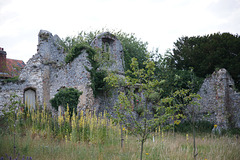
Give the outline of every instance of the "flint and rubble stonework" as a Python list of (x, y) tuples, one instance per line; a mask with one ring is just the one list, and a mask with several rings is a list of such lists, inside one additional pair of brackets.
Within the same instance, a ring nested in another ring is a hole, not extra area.
[[(61, 88), (68, 87), (72, 87), (77, 89), (83, 92), (79, 99), (80, 99), (79, 108), (87, 108), (95, 107), (95, 109), (101, 108), (99, 103), (104, 103), (98, 99), (100, 98), (94, 98), (92, 90), (90, 86), (90, 73), (85, 69), (85, 65), (86, 66), (91, 69), (91, 64), (87, 59), (87, 55), (86, 50), (81, 54), (70, 63), (66, 64), (64, 60), (66, 53), (64, 53), (64, 50), (58, 43), (60, 39), (57, 35), (53, 36), (50, 32), (44, 30), (40, 30), (38, 37), (38, 44), (37, 53), (31, 57), (24, 68), (23, 68), (19, 77), (19, 82), (13, 83), (6, 83), (3, 81), (1, 81), (0, 88), (0, 110), (5, 106), (3, 105), (9, 103), (10, 94), (15, 93), (24, 101), (24, 91), (29, 88), (35, 89), (36, 95), (36, 99), (39, 105), (45, 104), (51, 108), (49, 101)], [(124, 72), (123, 63), (123, 58), (122, 46), (119, 40), (113, 35), (107, 32), (97, 36), (93, 41), (91, 45), (95, 47), (103, 48), (100, 46), (104, 43), (109, 43), (110, 54), (113, 59), (116, 63), (109, 67), (109, 69), (119, 72)], [(117, 99), (116, 99), (112, 101), (113, 102)]]
[[(45, 103), (50, 109), (51, 107), (49, 101), (61, 88), (68, 87), (72, 87), (84, 92), (80, 97), (79, 109), (84, 108), (94, 109), (98, 111), (102, 111), (108, 107), (113, 106), (117, 99), (117, 92), (115, 89), (111, 97), (102, 96), (94, 97), (90, 84), (90, 73), (86, 70), (84, 66), (91, 68), (91, 64), (87, 59), (87, 55), (86, 50), (70, 63), (66, 64), (64, 60), (66, 54), (63, 49), (58, 43), (60, 39), (57, 35), (53, 36), (49, 31), (41, 30), (38, 36), (38, 44), (37, 53), (31, 57), (24, 68), (23, 68), (19, 77), (19, 81), (14, 83), (12, 82), (7, 83), (3, 81), (0, 81), (0, 115), (5, 103), (9, 103), (10, 94), (16, 93), (20, 97), (23, 102), (24, 98), (24, 91), (29, 88), (33, 89), (36, 93), (36, 101), (41, 105)], [(223, 128), (227, 128), (231, 126), (240, 128), (240, 94), (234, 90), (234, 81), (225, 69), (221, 69), (217, 72), (214, 72), (210, 77), (206, 78), (201, 88), (198, 93), (203, 98), (198, 102), (200, 103), (198, 117), (201, 117), (209, 112), (211, 116), (205, 119), (214, 123)], [(91, 44), (91, 46), (99, 48), (108, 49), (110, 52), (110, 58), (115, 62), (107, 68), (120, 74), (118, 76), (123, 76), (124, 69), (123, 50), (121, 43), (116, 37), (108, 32), (104, 32), (96, 37)]]
[(92, 41), (91, 46), (98, 48), (102, 48), (105, 52), (108, 45), (109, 49), (110, 55), (110, 58), (113, 62), (111, 66), (108, 69), (112, 71), (116, 71), (123, 75), (124, 71), (124, 61), (123, 52), (123, 48), (120, 41), (113, 35), (112, 34), (108, 32), (103, 32), (105, 33), (100, 34)]
[(216, 71), (209, 77), (205, 79), (198, 93), (202, 98), (199, 102), (200, 104), (198, 113), (198, 117), (203, 120), (202, 116), (208, 114), (206, 113), (210, 113), (210, 117), (206, 118), (205, 119), (217, 125), (222, 129), (226, 129), (230, 127), (235, 127), (240, 128), (240, 93), (237, 93), (234, 88), (234, 82), (232, 78), (225, 68)]

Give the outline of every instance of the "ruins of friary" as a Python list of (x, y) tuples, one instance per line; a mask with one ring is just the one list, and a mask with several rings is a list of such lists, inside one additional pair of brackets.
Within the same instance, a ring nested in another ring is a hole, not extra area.
[[(41, 30), (38, 35), (37, 53), (31, 57), (25, 65), (21, 63), (19, 73), (19, 81), (9, 82), (2, 80), (11, 77), (3, 68), (10, 68), (6, 62), (7, 53), (1, 49), (0, 53), (1, 63), (0, 79), (0, 115), (5, 104), (9, 103), (10, 94), (15, 93), (25, 102), (34, 107), (36, 103), (41, 104), (45, 103), (47, 107), (51, 108), (49, 101), (61, 88), (70, 87), (77, 89), (83, 92), (79, 99), (79, 108), (91, 108), (98, 111), (103, 110), (107, 102), (108, 105), (113, 105), (117, 100), (117, 93), (112, 95), (111, 97), (104, 98), (100, 96), (96, 97), (93, 96), (93, 92), (90, 86), (90, 73), (86, 70), (85, 66), (91, 68), (91, 64), (87, 58), (87, 52), (83, 50), (81, 54), (70, 63), (66, 63), (64, 60), (67, 55), (61, 45), (59, 45), (60, 38), (45, 30)], [(206, 120), (213, 122), (223, 128), (227, 128), (230, 126), (240, 128), (240, 94), (234, 90), (234, 81), (225, 69), (221, 69), (213, 73), (210, 77), (206, 78), (201, 88), (198, 93), (202, 98), (199, 102), (200, 103), (198, 115), (202, 115), (210, 113), (210, 117), (207, 117)], [(108, 32), (104, 32), (96, 37), (91, 44), (92, 47), (103, 48), (109, 47), (110, 58), (115, 62), (111, 65), (107, 68), (113, 71), (120, 76), (124, 76), (124, 67), (123, 48), (120, 41), (112, 34)], [(18, 61), (19, 64), (22, 61)]]

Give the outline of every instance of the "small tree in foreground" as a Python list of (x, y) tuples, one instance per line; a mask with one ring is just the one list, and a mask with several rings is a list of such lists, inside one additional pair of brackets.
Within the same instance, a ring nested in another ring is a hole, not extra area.
[(24, 106), (21, 101), (19, 97), (15, 94), (17, 93), (12, 93), (14, 94), (10, 94), (10, 99), (8, 100), (10, 100), (9, 104), (5, 104), (5, 108), (7, 105), (6, 111), (4, 108), (3, 111), (4, 118), (5, 118), (11, 133), (12, 130), (14, 135), (13, 142), (13, 153), (15, 158), (16, 156), (16, 128), (17, 114), (19, 109), (20, 111), (20, 108)]
[[(129, 132), (136, 136), (141, 143), (141, 147), (140, 158), (142, 160), (142, 158), (144, 143), (147, 139), (150, 133), (154, 132), (157, 127), (161, 126), (161, 128), (168, 128), (173, 126), (167, 121), (174, 118), (176, 120), (183, 117), (183, 115), (179, 113), (181, 105), (178, 104), (181, 102), (172, 103), (174, 99), (168, 97), (157, 102), (153, 102), (157, 105), (157, 113), (153, 114), (150, 110), (151, 102), (152, 97), (158, 92), (164, 92), (158, 87), (162, 82), (163, 84), (165, 80), (157, 81), (154, 74), (155, 66), (154, 62), (149, 60), (144, 62), (145, 68), (140, 70), (138, 67), (138, 63), (136, 58), (132, 58), (131, 69), (127, 71), (127, 76), (121, 80), (121, 79), (112, 73), (107, 77), (105, 79), (109, 85), (114, 87), (119, 88), (119, 92), (118, 101), (114, 107), (114, 116), (112, 116), (114, 122), (120, 123), (126, 127)], [(138, 115), (134, 111), (135, 107), (141, 110)], [(179, 91), (174, 94), (180, 94), (182, 91)]]

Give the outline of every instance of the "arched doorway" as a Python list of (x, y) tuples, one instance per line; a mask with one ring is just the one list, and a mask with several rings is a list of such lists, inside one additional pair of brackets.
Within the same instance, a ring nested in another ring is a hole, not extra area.
[(25, 104), (29, 106), (31, 108), (35, 109), (36, 103), (36, 93), (35, 89), (31, 88), (28, 88), (24, 90), (24, 100)]

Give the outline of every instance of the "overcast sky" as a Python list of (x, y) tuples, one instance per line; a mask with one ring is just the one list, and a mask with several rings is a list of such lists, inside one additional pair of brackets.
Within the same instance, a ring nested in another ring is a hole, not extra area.
[(37, 52), (38, 34), (41, 29), (50, 31), (53, 35), (56, 34), (61, 38), (77, 35), (81, 31), (91, 31), (100, 30), (104, 28), (119, 30), (129, 33), (135, 33), (138, 38), (149, 43), (149, 51), (153, 48), (159, 48), (160, 53), (164, 53), (168, 48), (172, 49), (174, 41), (183, 36), (191, 36), (204, 35), (219, 32), (229, 32), (236, 35), (240, 33), (240, 0), (115, 0), (26, 0), (0, 0), (0, 47), (3, 47), (7, 53), (8, 58), (24, 60), (22, 61), (26, 62)]

